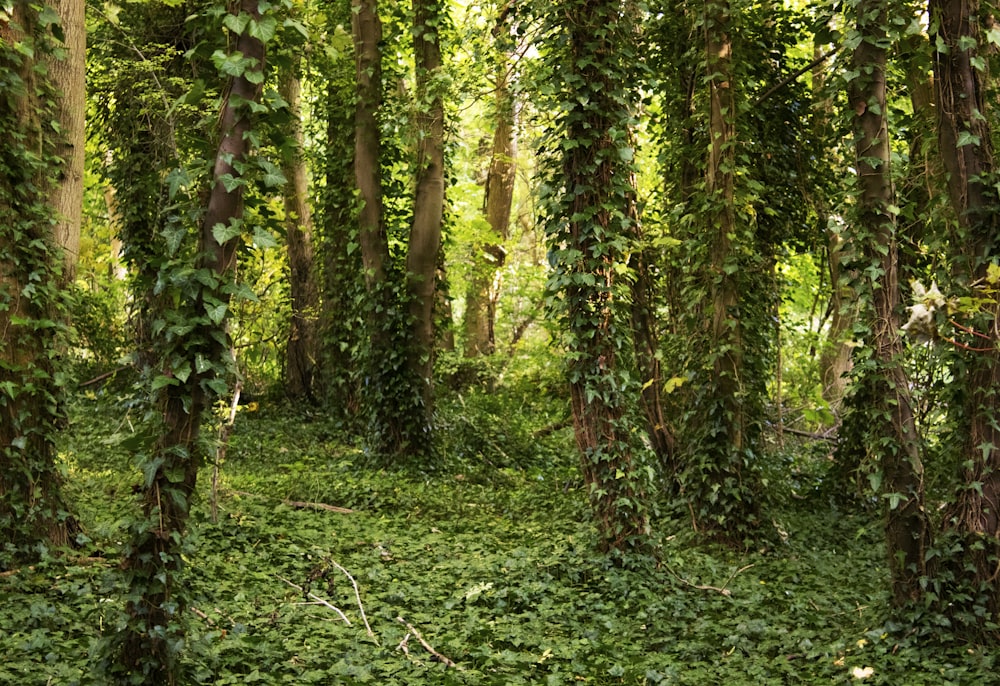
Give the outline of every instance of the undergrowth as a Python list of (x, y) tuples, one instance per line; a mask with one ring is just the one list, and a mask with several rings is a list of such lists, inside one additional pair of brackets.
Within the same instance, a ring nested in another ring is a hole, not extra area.
[[(370, 471), (358, 449), (342, 443), (318, 417), (278, 407), (242, 413), (222, 468), (218, 522), (208, 519), (209, 469), (203, 472), (183, 574), (192, 589), (193, 606), (187, 614), (189, 672), (194, 683), (223, 684), (759, 684), (996, 684), (994, 656), (975, 647), (927, 642), (887, 631), (886, 573), (880, 532), (870, 513), (839, 509), (816, 488), (784, 501), (774, 523), (783, 541), (765, 550), (735, 551), (697, 543), (686, 521), (659, 521), (660, 559), (639, 559), (623, 569), (599, 555), (568, 431), (537, 432), (540, 427), (513, 416), (475, 436), (475, 425), (459, 425), (444, 450), (460, 441), (466, 449), (445, 454), (435, 471)], [(80, 552), (0, 575), (0, 684), (101, 684), (92, 656), (100, 636), (120, 621), (125, 592), (116, 568), (138, 476), (125, 450), (107, 435), (129, 433), (129, 419), (115, 402), (86, 398), (74, 405), (72, 433), (62, 448), (68, 491), (84, 527)], [(488, 418), (491, 404), (476, 400)]]

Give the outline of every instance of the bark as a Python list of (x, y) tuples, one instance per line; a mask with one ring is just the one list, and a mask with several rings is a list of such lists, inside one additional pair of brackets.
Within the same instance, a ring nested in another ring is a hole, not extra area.
[[(219, 381), (213, 370), (199, 371), (196, 364), (184, 382), (163, 388), (158, 400), (162, 416), (162, 429), (153, 448), (159, 463), (143, 491), (143, 507), (147, 524), (135, 534), (122, 565), (136, 586), (131, 595), (140, 597), (128, 603), (129, 624), (120, 645), (119, 667), (128, 672), (145, 671), (147, 684), (175, 684), (178, 678), (174, 643), (180, 630), (174, 618), (185, 610), (184, 597), (177, 585), (176, 574), (181, 565), (181, 545), (203, 455), (198, 444), (203, 411), (212, 404), (215, 395), (208, 382)], [(229, 306), (230, 296), (223, 287), (232, 280), (240, 241), (236, 238), (220, 243), (215, 236), (215, 228), (243, 218), (243, 185), (227, 190), (222, 177), (239, 178), (237, 168), (249, 150), (250, 110), (246, 103), (259, 101), (260, 87), (243, 76), (232, 78), (220, 119), (221, 136), (213, 170), (213, 181), (199, 238), (201, 267), (211, 270), (218, 280), (215, 287), (205, 286), (194, 308), (200, 313), (217, 302)], [(229, 354), (225, 318), (217, 324), (207, 322), (196, 326), (184, 351), (188, 356), (203, 355), (205, 360), (224, 365)], [(254, 71), (264, 70), (264, 45), (246, 31), (237, 38), (234, 50), (257, 62)], [(259, 18), (257, 0), (243, 0), (238, 10)]]
[[(984, 278), (998, 251), (997, 197), (990, 185), (995, 169), (989, 117), (985, 105), (985, 74), (976, 68), (977, 46), (983, 41), (978, 23), (981, 10), (978, 0), (930, 0), (930, 13), (937, 20), (938, 32), (932, 39), (945, 47), (934, 54), (935, 93), (937, 101), (939, 150), (948, 179), (949, 198), (958, 217), (961, 244), (968, 245), (967, 274), (970, 280)], [(996, 559), (1000, 551), (1000, 432), (997, 390), (1000, 386), (1000, 348), (996, 339), (1000, 330), (1000, 307), (993, 301), (976, 324), (994, 343), (984, 352), (966, 352), (966, 399), (963, 419), (966, 424), (965, 460), (958, 500), (949, 513), (945, 523), (963, 538), (965, 559), (952, 561), (958, 576), (973, 588), (986, 586), (987, 608), (994, 618), (1000, 610), (1000, 586), (997, 582)]]
[(495, 241), (481, 245), (474, 256), (475, 268), (466, 293), (465, 332), (465, 357), (475, 357), (492, 354), (495, 350), (496, 279), (507, 255), (501, 243), (508, 238), (516, 171), (517, 140), (515, 131), (516, 115), (514, 99), (507, 80), (508, 65), (506, 61), (499, 67), (496, 79), (494, 134), (489, 168), (486, 181), (483, 211)]
[(361, 203), (359, 215), (360, 243), (366, 283), (369, 292), (373, 292), (385, 285), (387, 264), (389, 260), (388, 245), (384, 223), (381, 181), (380, 150), (380, 130), (377, 116), (382, 100), (381, 54), (379, 44), (382, 39), (382, 29), (377, 10), (376, 0), (352, 0), (352, 28), (355, 51), (357, 98), (355, 114), (355, 177)]
[(437, 261), (441, 244), (444, 197), (444, 106), (440, 83), (436, 82), (442, 67), (439, 27), (443, 10), (439, 0), (414, 0), (414, 45), (416, 76), (417, 128), (418, 132), (417, 173), (413, 217), (408, 246), (406, 265), (410, 315), (413, 322), (412, 343), (409, 353), (409, 367), (413, 376), (419, 380), (425, 411), (429, 413), (432, 402), (432, 377), (435, 343), (434, 309)]
[(745, 448), (745, 419), (739, 381), (742, 369), (743, 333), (738, 311), (738, 291), (737, 272), (729, 265), (734, 258), (732, 240), (737, 231), (734, 206), (735, 180), (733, 172), (735, 160), (734, 150), (735, 128), (734, 124), (735, 102), (732, 84), (732, 48), (729, 33), (730, 8), (728, 2), (706, 4), (706, 43), (710, 106), (709, 136), (711, 141), (706, 172), (706, 191), (716, 207), (711, 225), (713, 233), (710, 260), (714, 273), (711, 290), (712, 310), (710, 329), (714, 349), (720, 351), (714, 363), (715, 395), (724, 405), (728, 423), (727, 440), (732, 451), (739, 452)]
[(55, 240), (63, 251), (63, 278), (68, 284), (73, 282), (79, 251), (83, 209), (85, 143), (84, 118), (86, 108), (85, 95), (86, 35), (84, 17), (84, 0), (61, 0), (55, 3), (64, 36), (65, 57), (61, 59), (48, 59), (48, 70), (53, 85), (60, 94), (57, 107), (57, 118), (62, 134), (55, 153), (63, 160), (62, 174), (52, 196), (52, 204), (56, 212)]
[[(898, 321), (899, 295), (895, 214), (889, 211), (895, 200), (890, 171), (890, 142), (887, 128), (886, 77), (887, 53), (883, 45), (887, 12), (884, 0), (863, 0), (858, 8), (858, 29), (864, 36), (853, 54), (853, 67), (860, 75), (851, 83), (849, 102), (854, 111), (855, 145), (858, 182), (858, 210), (857, 225), (867, 262), (876, 264), (881, 276), (872, 285), (871, 322), (872, 345), (878, 369), (868, 381), (872, 386), (875, 406), (869, 416), (877, 422), (872, 438), (879, 447), (884, 493), (889, 495), (886, 507), (886, 535), (894, 603), (899, 606), (915, 601), (921, 594), (920, 580), (925, 574), (925, 553), (929, 540), (929, 529), (923, 501), (923, 468), (908, 379), (902, 365), (903, 350)], [(889, 445), (883, 445), (882, 437), (890, 439)]]
[[(57, 266), (52, 259), (54, 243), (50, 222), (54, 210), (45, 194), (51, 189), (48, 169), (39, 160), (52, 152), (41, 114), (46, 104), (40, 93), (36, 61), (13, 54), (19, 42), (31, 40), (35, 26), (35, 12), (28, 3), (18, 1), (9, 8), (9, 20), (0, 17), (0, 71), (6, 75), (0, 88), (0, 135), (5, 139), (5, 162), (0, 168), (0, 373), (0, 540), (14, 549), (0, 551), (3, 556), (12, 551), (19, 562), (37, 557), (37, 545), (65, 545), (69, 539), (59, 471), (54, 440), (60, 422), (59, 390), (54, 381), (55, 326), (43, 324), (56, 318)], [(35, 44), (36, 55), (43, 50)]]
[(300, 82), (292, 67), (282, 74), (280, 93), (289, 106), (291, 115), (290, 134), (292, 148), (284, 160), (283, 171), (287, 181), (282, 190), (285, 212), (286, 245), (290, 271), (291, 323), (286, 353), (286, 393), (293, 398), (306, 398), (315, 403), (313, 387), (319, 354), (316, 327), (319, 299), (314, 275), (313, 224), (308, 198), (308, 181), (306, 165), (302, 153), (304, 145), (300, 109)]

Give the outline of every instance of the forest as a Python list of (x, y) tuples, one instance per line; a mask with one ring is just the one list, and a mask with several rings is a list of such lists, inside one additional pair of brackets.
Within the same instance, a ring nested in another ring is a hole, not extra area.
[(99, 684), (1000, 684), (1000, 183), (993, 149), (1000, 135), (998, 8), (980, 0), (666, 0), (332, 0), (2, 0), (0, 21), (0, 685)]

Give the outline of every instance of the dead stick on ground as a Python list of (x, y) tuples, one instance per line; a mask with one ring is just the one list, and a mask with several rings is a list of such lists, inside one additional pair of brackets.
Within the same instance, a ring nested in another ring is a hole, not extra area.
[(381, 645), (371, 628), (367, 619), (365, 611), (361, 599), (358, 584), (352, 575), (342, 566), (334, 560), (330, 559), (331, 563), (346, 576), (352, 584), (355, 594), (360, 613), (369, 636), (374, 639), (377, 645)]
[[(285, 500), (280, 500), (281, 503), (290, 507), (301, 509), (315, 509), (344, 514), (351, 514), (358, 511), (352, 509), (315, 502), (308, 502)], [(243, 496), (268, 500), (272, 499), (268, 496), (239, 490), (231, 490), (230, 493)]]
[(407, 622), (401, 616), (397, 616), (397, 621), (405, 626), (409, 633), (401, 642), (397, 648), (403, 650), (404, 654), (408, 655), (407, 644), (409, 635), (413, 635), (432, 656), (449, 667), (455, 668), (462, 671), (464, 669), (447, 657), (437, 651), (425, 640), (417, 629)]
[(306, 595), (310, 598), (327, 607), (335, 611), (348, 626), (351, 626), (351, 622), (341, 610), (324, 599), (310, 592), (306, 592), (302, 587), (276, 574), (277, 578)]

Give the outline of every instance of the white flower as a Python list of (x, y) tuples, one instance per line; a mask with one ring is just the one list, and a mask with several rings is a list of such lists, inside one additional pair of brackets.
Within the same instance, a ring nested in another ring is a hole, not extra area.
[(874, 674), (874, 669), (871, 667), (854, 667), (852, 670), (852, 677), (858, 680), (862, 680), (866, 679), (870, 677)]

